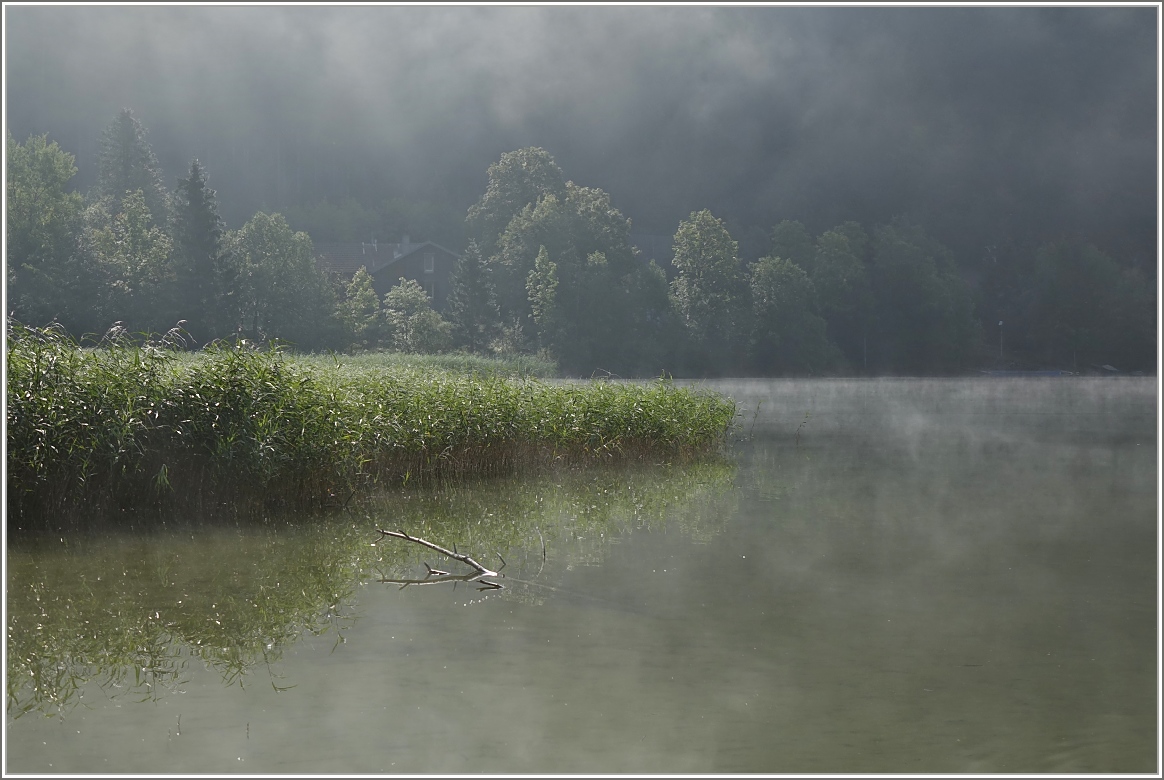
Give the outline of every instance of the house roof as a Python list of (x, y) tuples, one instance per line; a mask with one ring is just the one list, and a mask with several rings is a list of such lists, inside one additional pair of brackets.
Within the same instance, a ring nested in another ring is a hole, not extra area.
[(315, 243), (315, 255), (318, 264), (322, 270), (349, 276), (354, 274), (362, 267), (366, 267), (369, 273), (374, 274), (395, 262), (427, 248), (434, 248), (455, 258), (460, 255), (431, 241), (416, 243), (407, 242), (395, 243), (364, 242), (346, 243)]

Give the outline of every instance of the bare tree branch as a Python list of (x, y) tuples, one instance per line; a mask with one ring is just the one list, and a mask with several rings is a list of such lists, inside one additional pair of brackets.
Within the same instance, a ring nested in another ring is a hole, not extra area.
[(377, 582), (401, 585), (401, 590), (411, 585), (428, 585), (449, 582), (457, 583), (462, 582), (479, 584), (478, 590), (487, 590), (504, 589), (503, 585), (483, 579), (489, 575), (481, 573), (476, 573), (461, 575), (455, 575), (444, 573), (436, 575), (436, 570), (430, 569), (430, 573), (423, 579), (401, 579), (382, 577)]
[[(476, 570), (481, 577), (496, 577), (502, 575), (485, 567), (467, 555), (451, 551), (438, 545), (400, 531), (391, 531), (376, 529), (383, 536), (388, 536), (402, 539), (416, 543), (436, 551), (452, 559), (462, 562)], [(430, 568), (431, 573), (437, 571)]]

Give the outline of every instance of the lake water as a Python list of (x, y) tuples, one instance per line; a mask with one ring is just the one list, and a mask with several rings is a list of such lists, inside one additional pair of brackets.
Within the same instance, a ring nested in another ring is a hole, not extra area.
[[(741, 402), (739, 429), (724, 459), (694, 466), (572, 472), (443, 488), (395, 490), (328, 518), (247, 525), (169, 524), (165, 529), (8, 540), (7, 773), (1042, 773), (1158, 773), (1159, 554), (1157, 380), (1065, 379), (729, 381), (708, 384)], [(383, 580), (425, 579), (427, 565), (459, 575), (472, 569), (408, 541), (380, 537), (376, 528), (406, 531), (500, 569), (499, 591), (468, 582), (401, 585)]]

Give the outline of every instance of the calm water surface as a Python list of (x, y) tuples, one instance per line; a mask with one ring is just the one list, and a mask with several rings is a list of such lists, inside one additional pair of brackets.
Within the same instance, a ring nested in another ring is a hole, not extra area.
[[(441, 490), (392, 492), (327, 520), (246, 526), (171, 526), (164, 530), (9, 542), (6, 770), (10, 773), (806, 773), (1158, 772), (1158, 456), (1155, 378), (715, 382), (741, 403), (740, 431), (724, 462), (507, 480)], [(379, 538), (375, 527), (407, 530), (502, 569), (503, 591), (450, 582), (403, 587), (381, 580), (425, 577), (425, 563), (460, 575), (467, 568), (407, 542)]]

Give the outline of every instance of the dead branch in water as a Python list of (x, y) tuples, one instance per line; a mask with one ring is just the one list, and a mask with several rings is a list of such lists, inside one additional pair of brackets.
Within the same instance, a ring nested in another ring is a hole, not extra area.
[(496, 590), (505, 588), (501, 584), (483, 579), (489, 575), (481, 573), (475, 573), (460, 575), (454, 575), (444, 572), (439, 572), (429, 567), (429, 573), (422, 579), (401, 579), (382, 577), (377, 582), (401, 585), (401, 590), (410, 585), (428, 585), (447, 582), (458, 582), (475, 583), (479, 585), (478, 590)]
[[(501, 573), (489, 569), (467, 555), (447, 549), (436, 544), (401, 531), (375, 530), (384, 537), (400, 538), (423, 546), (438, 552), (450, 558), (461, 562), (473, 568), (477, 574), (463, 575), (453, 575), (425, 564), (428, 571), (425, 578), (409, 580), (382, 578), (381, 582), (401, 584), (402, 588), (412, 584), (430, 584), (451, 581), (476, 582), (482, 585), (482, 589), (499, 589), (504, 587), (497, 583), (485, 581), (485, 578), (502, 577)], [(505, 565), (504, 559), (498, 554), (502, 561), (502, 569)]]

